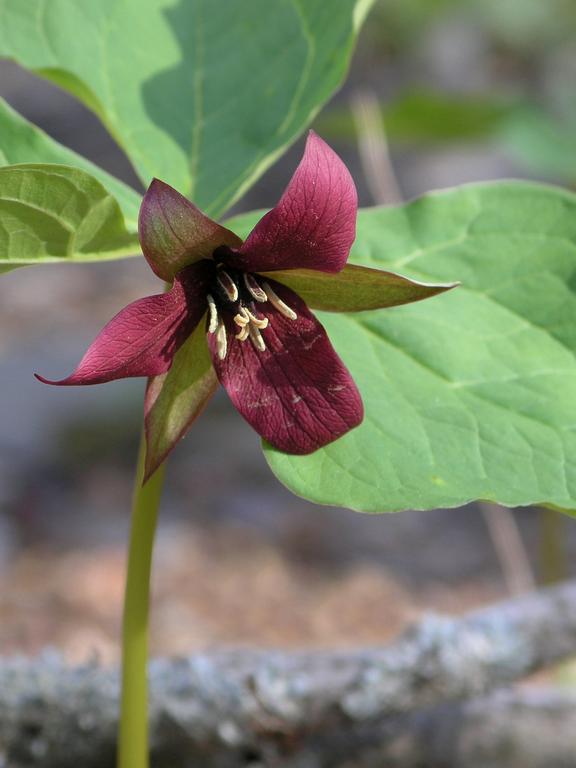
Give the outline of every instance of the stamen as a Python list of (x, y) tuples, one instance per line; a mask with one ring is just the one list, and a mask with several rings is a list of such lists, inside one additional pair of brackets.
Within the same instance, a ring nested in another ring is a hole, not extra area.
[(218, 324), (219, 319), (216, 304), (213, 298), (210, 294), (207, 294), (207, 299), (210, 317), (209, 322), (208, 332), (212, 334), (217, 330)]
[(218, 326), (216, 338), (217, 352), (219, 360), (224, 360), (226, 356), (227, 352), (227, 344), (226, 329), (224, 324), (221, 320)]
[(257, 327), (250, 323), (249, 332), (250, 338), (256, 350), (262, 352), (266, 350), (266, 346), (263, 338), (258, 327)]
[(297, 314), (279, 298), (268, 283), (264, 283), (262, 287), (269, 301), (281, 314), (289, 319), (293, 320), (297, 320)]
[(249, 337), (257, 351), (264, 351), (266, 347), (265, 343), (260, 331), (268, 326), (269, 322), (268, 318), (258, 316), (245, 306), (241, 305), (237, 313), (234, 317), (234, 321), (239, 330), (235, 338), (241, 342), (245, 342)]
[(269, 322), (268, 318), (264, 317), (262, 318), (258, 317), (247, 308), (243, 308), (249, 319), (249, 320), (256, 328), (260, 329), (264, 329), (268, 326)]
[(238, 313), (234, 317), (234, 322), (242, 328), (250, 322), (250, 318), (245, 307), (240, 306)]
[(233, 280), (227, 272), (220, 268), (217, 273), (217, 283), (227, 297), (230, 302), (237, 302), (239, 294), (238, 288)]
[(254, 299), (262, 303), (267, 301), (267, 296), (263, 289), (259, 285), (254, 276), (249, 273), (243, 273), (244, 282), (247, 289)]
[(234, 322), (241, 327), (245, 327), (249, 322), (249, 320), (239, 314), (238, 314), (234, 316)]

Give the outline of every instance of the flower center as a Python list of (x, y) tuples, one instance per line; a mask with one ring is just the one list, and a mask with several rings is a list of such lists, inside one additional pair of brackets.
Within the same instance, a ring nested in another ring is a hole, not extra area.
[(222, 360), (226, 357), (228, 346), (227, 331), (223, 316), (227, 314), (231, 316), (236, 327), (235, 338), (242, 342), (249, 340), (257, 351), (262, 352), (266, 350), (265, 338), (262, 333), (269, 325), (269, 318), (261, 314), (257, 306), (269, 303), (280, 313), (291, 320), (297, 320), (297, 314), (277, 295), (269, 284), (259, 276), (251, 273), (224, 267), (222, 263), (218, 263), (212, 289), (207, 295), (209, 315), (208, 332), (216, 335), (218, 357)]

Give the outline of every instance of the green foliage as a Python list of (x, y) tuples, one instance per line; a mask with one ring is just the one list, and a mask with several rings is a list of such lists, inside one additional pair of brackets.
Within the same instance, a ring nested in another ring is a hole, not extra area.
[[(375, 312), (321, 315), (336, 346), (356, 378), (366, 405), (364, 425), (311, 456), (287, 456), (265, 446), (271, 468), (290, 489), (315, 501), (370, 511), (456, 506), (473, 499), (489, 499), (511, 506), (547, 502), (562, 508), (576, 507), (574, 396), (576, 381), (576, 196), (539, 185), (505, 183), (472, 186), (428, 196), (406, 206), (362, 211), (352, 258), (355, 264), (400, 272), (425, 283), (463, 282), (458, 290), (422, 303)], [(321, 0), (252, 0), (227, 6), (202, 0), (123, 0), (51, 0), (0, 0), (0, 56), (9, 57), (72, 93), (97, 114), (130, 159), (145, 185), (155, 175), (181, 190), (212, 216), (218, 216), (255, 181), (302, 131), (343, 80), (359, 25), (371, 0), (344, 0), (334, 5)], [(117, 258), (139, 252), (136, 228), (139, 194), (57, 142), (0, 102), (0, 272), (28, 264)], [(425, 90), (408, 93), (382, 110), (387, 132), (392, 141), (439, 142), (490, 137), (504, 141), (534, 167), (574, 181), (576, 150), (569, 121), (564, 127), (530, 107), (489, 97), (442, 96)], [(182, 351), (173, 370), (151, 383), (149, 432), (157, 459), (198, 411), (187, 374), (211, 391), (215, 384), (206, 357), (196, 360), (197, 336)], [(403, 13), (398, 26), (407, 33), (423, 19), (458, 7), (454, 0), (392, 4)], [(345, 108), (325, 116), (317, 125), (325, 136), (353, 136), (351, 116)], [(508, 13), (498, 3), (467, 0), (487, 26)], [(523, 21), (539, 35), (541, 13), (535, 0)], [(241, 235), (252, 227), (256, 214), (249, 214), (230, 224)], [(325, 292), (320, 307), (343, 301), (344, 294)], [(516, 45), (504, 22), (497, 21), (505, 44)], [(411, 286), (390, 284), (400, 298)], [(305, 283), (299, 292), (320, 290)], [(570, 16), (565, 0), (554, 0)]]
[(521, 110), (503, 125), (500, 138), (512, 156), (530, 172), (543, 174), (572, 184), (576, 182), (576, 115), (556, 118), (542, 110), (534, 108)]
[(477, 23), (482, 24), (500, 44), (525, 54), (531, 57), (548, 47), (572, 41), (576, 30), (576, 8), (572, 0), (508, 0), (466, 0), (475, 15)]
[(576, 432), (574, 402), (576, 376), (576, 196), (555, 188), (525, 183), (497, 183), (464, 187), (428, 196), (402, 207), (361, 211), (353, 261), (401, 272), (423, 281), (461, 280), (462, 286), (448, 294), (405, 307), (348, 316), (322, 314), (322, 318), (336, 346), (355, 377), (365, 400), (366, 416), (363, 425), (335, 443), (307, 457), (287, 456), (265, 448), (272, 471), (294, 492), (321, 503), (342, 505), (369, 512), (459, 505), (474, 499), (488, 499), (512, 506), (548, 501), (566, 509), (576, 506)]
[[(497, 132), (509, 117), (517, 112), (518, 106), (514, 100), (499, 99), (489, 95), (449, 94), (424, 89), (406, 90), (397, 98), (382, 106), (382, 116), (387, 136), (391, 141), (399, 143), (442, 143), (483, 139)], [(315, 122), (315, 129), (327, 139), (354, 139), (357, 133), (350, 107), (336, 106), (325, 111)]]
[(119, 205), (100, 183), (84, 171), (61, 165), (37, 164), (24, 164), (0, 167), (0, 273), (20, 266), (66, 261), (90, 261), (117, 258), (139, 252), (138, 236), (127, 231)]
[(55, 141), (40, 129), (26, 120), (0, 99), (0, 166), (24, 163), (55, 163), (80, 168), (89, 173), (103, 185), (117, 200), (123, 212), (128, 229), (133, 232), (137, 231), (138, 212), (141, 198), (134, 190), (83, 157)]
[(217, 217), (260, 175), (302, 131), (344, 78), (360, 22), (371, 0), (342, 0), (335, 4), (320, 0), (253, 0), (226, 4), (204, 0), (149, 0), (143, 5), (140, 0), (53, 0), (49, 5), (43, 0), (0, 0), (0, 56), (8, 57), (70, 91), (97, 114), (127, 154), (146, 186), (155, 175), (190, 197), (209, 214)]
[(373, 47), (379, 47), (388, 50), (401, 50), (411, 44), (417, 45), (421, 43), (423, 36), (430, 26), (450, 13), (457, 7), (461, 5), (462, 0), (380, 0), (376, 5), (366, 32), (366, 36)]
[(491, 42), (515, 52), (533, 57), (548, 47), (572, 41), (576, 30), (576, 7), (573, 0), (473, 0), (380, 0), (375, 9), (368, 32), (372, 41), (387, 49), (403, 51), (407, 46), (418, 47), (433, 25), (452, 21), (469, 19)]

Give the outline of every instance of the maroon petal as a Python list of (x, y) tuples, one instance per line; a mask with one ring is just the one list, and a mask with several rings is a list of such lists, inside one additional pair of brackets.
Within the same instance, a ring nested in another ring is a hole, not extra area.
[(338, 272), (344, 267), (355, 236), (357, 205), (357, 195), (355, 185), (345, 165), (335, 152), (319, 137), (310, 131), (303, 158), (277, 206), (264, 216), (255, 227), (239, 251), (243, 258), (237, 263), (248, 271), (267, 271), (302, 267), (327, 272)]
[(214, 250), (220, 246), (238, 247), (243, 242), (236, 235), (208, 217), (186, 198), (169, 185), (155, 178), (147, 190), (141, 205), (139, 217), (139, 233), (142, 250), (152, 269), (159, 277), (170, 282), (179, 270), (201, 259), (210, 258)]
[(324, 328), (295, 293), (275, 282), (272, 286), (277, 295), (298, 314), (296, 320), (289, 319), (267, 304), (258, 306), (258, 311), (269, 318), (269, 326), (261, 332), (266, 344), (266, 351), (257, 351), (249, 340), (242, 342), (233, 337), (236, 331), (233, 321), (226, 317), (228, 350), (224, 361), (218, 358), (215, 335), (209, 333), (208, 338), (214, 369), (238, 411), (261, 436), (279, 450), (293, 454), (307, 454), (333, 441), (362, 422), (363, 414), (362, 402), (354, 381), (330, 343)]
[(206, 261), (208, 268), (203, 264), (194, 265), (187, 269), (178, 278), (169, 292), (140, 299), (132, 303), (119, 312), (103, 329), (89, 348), (75, 371), (63, 380), (53, 381), (35, 374), (38, 379), (44, 383), (58, 385), (81, 385), (96, 384), (122, 378), (162, 374), (170, 368), (174, 354), (190, 334), (206, 311), (206, 285), (214, 267)]

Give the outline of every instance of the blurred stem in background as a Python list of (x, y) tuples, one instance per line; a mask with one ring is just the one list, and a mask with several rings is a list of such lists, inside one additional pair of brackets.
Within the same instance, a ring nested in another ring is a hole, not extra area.
[(150, 579), (153, 548), (158, 512), (164, 477), (164, 465), (143, 485), (145, 450), (144, 433), (141, 438), (134, 491), (124, 605), (122, 640), (122, 682), (120, 724), (118, 747), (118, 768), (147, 768), (149, 764), (148, 747), (148, 690), (147, 673), (149, 642), (149, 627)]
[(351, 107), (355, 125), (358, 148), (362, 168), (373, 202), (377, 205), (398, 204), (402, 202), (402, 197), (390, 158), (388, 143), (386, 136), (382, 112), (376, 94), (371, 91), (363, 90), (355, 93), (351, 101)]
[(529, 557), (523, 542), (521, 533), (512, 510), (508, 508), (485, 502), (479, 504), (493, 545), (497, 556), (508, 593), (513, 596), (518, 595), (534, 590), (536, 586), (536, 582)]
[(540, 570), (540, 580), (542, 584), (549, 585), (565, 579), (568, 575), (567, 552), (565, 540), (567, 519), (565, 513), (551, 507), (542, 506), (539, 510), (539, 540), (540, 550), (539, 554)]

